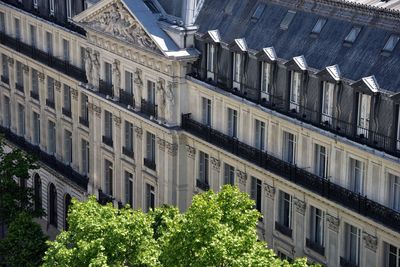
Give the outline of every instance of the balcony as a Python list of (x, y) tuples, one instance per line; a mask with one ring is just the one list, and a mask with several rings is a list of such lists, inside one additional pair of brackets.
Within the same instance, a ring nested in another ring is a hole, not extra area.
[(104, 136), (102, 136), (102, 142), (108, 146), (113, 147), (113, 141), (112, 137)]
[(312, 250), (323, 256), (324, 256), (325, 252), (325, 248), (319, 244), (314, 242), (311, 240), (307, 238), (306, 241), (306, 247), (307, 247)]
[(135, 107), (134, 100), (134, 95), (130, 93), (125, 91), (122, 89), (120, 89), (119, 100), (120, 103), (125, 105), (130, 106), (133, 108)]
[(89, 127), (89, 121), (87, 117), (86, 118), (82, 117), (79, 117), (79, 123), (84, 126)]
[(62, 108), (62, 114), (67, 117), (71, 118), (71, 110), (70, 109)]
[(359, 267), (357, 266), (359, 265), (352, 263), (348, 260), (343, 257), (340, 257), (340, 266), (345, 267)]
[(157, 113), (158, 115), (157, 109), (157, 105), (156, 105), (153, 103), (149, 102), (144, 99), (142, 99), (141, 102), (141, 112), (149, 116), (151, 116), (155, 119), (157, 119)]
[(130, 158), (134, 159), (132, 158), (134, 158), (134, 153), (132, 148), (128, 148), (124, 146), (122, 149), (122, 153)]
[(105, 193), (100, 189), (98, 189), (98, 203), (102, 205), (106, 205), (108, 203), (113, 203), (114, 198), (111, 196)]
[(8, 141), (14, 144), (19, 148), (24, 151), (30, 154), (35, 156), (38, 160), (57, 172), (61, 174), (65, 177), (79, 186), (86, 191), (89, 179), (87, 177), (80, 174), (70, 167), (57, 160), (54, 156), (48, 154), (40, 150), (38, 146), (33, 145), (25, 140), (24, 138), (17, 135), (13, 133), (8, 129), (0, 126), (0, 131)]
[(106, 96), (110, 96), (112, 98), (114, 97), (113, 90), (113, 85), (110, 83), (106, 81), (104, 81), (100, 79), (99, 82), (99, 93), (100, 93)]
[(275, 229), (282, 234), (288, 237), (292, 238), (292, 229), (289, 228), (278, 222), (275, 222)]
[(294, 103), (289, 103), (289, 100), (284, 99), (280, 96), (261, 94), (254, 95), (254, 92), (260, 92), (260, 88), (256, 88), (249, 84), (241, 83), (238, 89), (230, 87), (231, 79), (219, 74), (215, 74), (215, 79), (207, 78), (206, 69), (194, 69), (194, 72), (189, 75), (194, 79), (199, 80), (252, 102), (298, 120), (341, 136), (353, 141), (369, 146), (375, 149), (380, 150), (397, 157), (400, 157), (400, 150), (396, 149), (396, 145), (400, 140), (368, 129), (360, 129), (356, 124), (341, 120), (337, 118), (325, 115), (318, 111), (309, 109), (307, 107)]
[(39, 93), (38, 92), (30, 91), (30, 94), (31, 98), (35, 99), (39, 101)]
[(54, 100), (46, 99), (46, 106), (51, 107), (49, 108), (55, 109), (55, 105)]
[(400, 231), (400, 213), (376, 202), (367, 198), (367, 197), (347, 189), (318, 176), (294, 165), (286, 162), (260, 150), (239, 141), (207, 126), (197, 122), (190, 118), (190, 114), (184, 114), (182, 117), (182, 128), (188, 132), (201, 139), (260, 167), (283, 178), (320, 196), (341, 205), (346, 208), (388, 227), (396, 231)]
[(0, 43), (12, 49), (17, 52), (21, 53), (50, 67), (60, 72), (81, 82), (85, 83), (87, 82), (86, 75), (85, 71), (79, 68), (74, 66), (68, 62), (60, 59), (46, 52), (44, 52), (34, 47), (33, 47), (5, 34), (0, 32)]
[(15, 87), (17, 91), (24, 93), (24, 86), (23, 85), (19, 83), (15, 83)]
[(210, 187), (208, 183), (203, 181), (199, 179), (197, 179), (196, 182), (196, 187), (197, 187), (204, 191), (208, 191), (210, 188)]
[(1, 81), (4, 83), (9, 84), (9, 77), (2, 75), (1, 76)]
[(154, 160), (150, 159), (144, 158), (144, 166), (145, 166), (152, 170), (156, 171), (156, 164)]

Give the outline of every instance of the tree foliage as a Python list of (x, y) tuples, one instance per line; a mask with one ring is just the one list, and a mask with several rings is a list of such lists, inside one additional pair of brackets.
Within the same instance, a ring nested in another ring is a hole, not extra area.
[(146, 214), (140, 211), (134, 211), (127, 208), (117, 210), (110, 205), (100, 206), (92, 196), (85, 204), (74, 201), (69, 216), (69, 230), (60, 234), (55, 242), (50, 242), (50, 248), (46, 253), (44, 266), (189, 266), (293, 266), (298, 267), (307, 266), (306, 259), (299, 259), (292, 263), (279, 259), (274, 252), (266, 247), (266, 243), (259, 241), (257, 237), (257, 224), (261, 214), (254, 209), (254, 201), (245, 193), (241, 193), (238, 188), (230, 186), (224, 186), (220, 193), (216, 194), (211, 191), (195, 196), (191, 205), (185, 213), (180, 213), (178, 209), (170, 206), (164, 206)]
[(33, 221), (33, 218), (29, 214), (22, 212), (16, 216), (16, 217), (10, 224), (8, 233), (6, 238), (0, 240), (0, 253), (4, 258), (5, 265), (11, 267), (17, 267), (24, 266), (29, 267), (38, 266), (41, 262), (47, 247), (46, 242), (47, 238), (43, 233), (40, 225)]

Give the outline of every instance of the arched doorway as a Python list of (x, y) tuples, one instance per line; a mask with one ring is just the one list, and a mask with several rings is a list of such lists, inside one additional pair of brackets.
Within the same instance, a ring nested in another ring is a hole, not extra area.
[(49, 223), (54, 226), (57, 227), (57, 191), (55, 186), (51, 183), (49, 187), (49, 195), (48, 199), (49, 211)]
[(70, 195), (68, 193), (65, 195), (64, 202), (64, 226), (65, 230), (68, 230), (68, 220), (67, 222), (69, 207), (70, 207), (72, 203), (71, 202), (72, 199)]

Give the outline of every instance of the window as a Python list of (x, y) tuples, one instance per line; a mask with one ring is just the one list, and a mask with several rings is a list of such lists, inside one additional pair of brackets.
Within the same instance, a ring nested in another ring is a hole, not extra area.
[(71, 117), (71, 89), (68, 85), (64, 85), (63, 96), (63, 114), (69, 117)]
[(106, 160), (104, 161), (105, 163), (105, 193), (110, 196), (113, 196), (113, 165), (110, 161)]
[(148, 212), (151, 210), (153, 210), (155, 207), (155, 190), (153, 186), (148, 184), (146, 184), (146, 202), (145, 211)]
[(46, 32), (46, 45), (45, 50), (48, 54), (53, 55), (53, 37), (52, 33), (48, 32)]
[(9, 72), (8, 61), (8, 57), (6, 55), (2, 54), (2, 81), (8, 83), (9, 77)]
[(271, 90), (271, 64), (266, 62), (262, 62), (261, 83), (261, 89), (262, 97), (267, 99), (265, 100), (269, 101), (270, 100)]
[(300, 97), (301, 77), (301, 73), (296, 71), (291, 71), (290, 73), (291, 77), (290, 82), (290, 104), (289, 106), (291, 111), (294, 112), (299, 112), (300, 108), (299, 103), (300, 105)]
[(39, 211), (42, 207), (42, 185), (40, 176), (36, 173), (34, 177), (34, 207), (35, 211)]
[(335, 85), (333, 83), (324, 81), (326, 82), (323, 82), (322, 91), (322, 109), (321, 107), (322, 118), (321, 116), (322, 123), (330, 125), (332, 124), (333, 110), (333, 105), (334, 89)]
[(113, 136), (112, 125), (112, 113), (105, 111), (104, 114), (104, 136), (112, 140)]
[(52, 182), (49, 187), (49, 202), (49, 223), (55, 227), (57, 227), (57, 220), (58, 216), (57, 207), (57, 192), (56, 188)]
[(233, 185), (235, 184), (235, 169), (234, 167), (230, 165), (225, 163), (224, 166), (224, 184), (228, 184)]
[(67, 165), (72, 164), (72, 154), (73, 156), (72, 149), (72, 134), (70, 131), (66, 130), (64, 132), (64, 159)]
[(350, 158), (350, 185), (350, 190), (355, 191), (353, 192), (362, 194), (363, 192), (364, 169), (364, 165), (361, 161), (351, 158)]
[(2, 12), (0, 12), (0, 31), (1, 33), (5, 33), (6, 32), (5, 17), (4, 13)]
[(50, 15), (54, 15), (54, 0), (49, 0), (49, 7)]
[(21, 33), (20, 20), (17, 18), (14, 19), (15, 34), (15, 38), (19, 41), (21, 38)]
[(320, 34), (321, 31), (325, 24), (326, 24), (327, 20), (323, 18), (319, 18), (316, 23), (311, 32), (312, 34), (316, 35)]
[(104, 64), (105, 69), (104, 67), (104, 69), (105, 73), (104, 71), (104, 79), (107, 84), (112, 84), (112, 65), (110, 63), (106, 62)]
[(279, 224), (289, 229), (292, 227), (292, 196), (287, 193), (283, 191), (279, 191), (279, 215), (278, 220)]
[(345, 226), (345, 259), (347, 262), (356, 266), (359, 266), (360, 262), (360, 231), (361, 230), (356, 227), (346, 223)]
[(70, 19), (72, 18), (72, 0), (66, 0), (66, 4), (67, 18)]
[(24, 83), (23, 68), (23, 64), (21, 62), (17, 61), (16, 62), (16, 84), (17, 90), (19, 90), (23, 92)]
[(133, 128), (133, 124), (127, 121), (125, 121), (124, 129), (125, 131), (125, 144), (123, 150), (124, 154), (132, 158), (133, 158), (133, 135), (134, 137)]
[(37, 43), (36, 27), (37, 26), (31, 25), (30, 26), (30, 43), (32, 47), (36, 47)]
[(154, 163), (155, 163), (155, 135), (149, 132), (147, 132), (146, 139), (146, 159), (151, 162)]
[(385, 265), (383, 266), (388, 267), (400, 267), (400, 250), (399, 248), (385, 242), (384, 245), (385, 257), (384, 259)]
[(397, 211), (400, 211), (400, 177), (392, 174), (389, 174), (389, 197), (390, 199), (389, 204), (391, 208)]
[(32, 121), (33, 129), (32, 143), (35, 145), (39, 145), (40, 143), (40, 116), (38, 113), (34, 112), (33, 111)]
[(211, 100), (206, 98), (202, 97), (202, 120), (203, 124), (208, 126), (211, 127), (211, 119), (212, 121), (211, 112)]
[(48, 144), (47, 149), (48, 154), (53, 155), (56, 153), (56, 126), (54, 122), (49, 120), (48, 123), (48, 135), (47, 140)]
[(358, 93), (358, 102), (357, 123), (357, 134), (361, 137), (368, 138), (369, 128), (370, 114), (371, 96), (366, 94)]
[(70, 62), (70, 48), (69, 41), (65, 39), (63, 39), (63, 60), (67, 62)]
[(289, 163), (294, 164), (295, 164), (296, 158), (296, 136), (293, 135), (293, 134), (286, 132), (284, 132), (283, 135), (283, 150), (282, 154), (283, 156), (283, 160)]
[(315, 174), (321, 177), (322, 178), (327, 178), (328, 176), (328, 160), (327, 151), (326, 147), (325, 147), (321, 145), (315, 144)]
[(90, 173), (90, 149), (89, 142), (83, 139), (82, 138), (81, 145), (81, 154), (82, 152), (81, 159), (82, 172), (85, 176), (86, 175)]
[(24, 136), (25, 134), (25, 108), (22, 104), (18, 104), (18, 133), (20, 136)]
[(80, 67), (83, 71), (85, 68), (85, 59), (86, 51), (85, 47), (80, 47)]
[(31, 95), (34, 99), (39, 100), (39, 89), (38, 72), (36, 70), (32, 69), (31, 74), (32, 87), (31, 91)]
[(228, 108), (228, 135), (232, 137), (237, 138), (238, 116), (237, 111), (230, 108)]
[(207, 71), (213, 73), (214, 73), (215, 55), (216, 49), (214, 44), (208, 43), (207, 44)]
[(3, 123), (4, 127), (9, 128), (10, 128), (11, 124), (11, 116), (10, 99), (6, 96), (4, 96), (3, 101), (4, 101), (3, 108), (4, 115), (3, 116)]
[(289, 10), (283, 19), (280, 25), (280, 28), (283, 30), (287, 30), (289, 26), (296, 14), (296, 12), (291, 10)]
[(384, 52), (388, 52), (388, 53), (392, 52), (395, 48), (400, 39), (400, 37), (397, 35), (391, 35), (387, 41), (382, 51)]
[(354, 43), (358, 36), (361, 30), (361, 27), (355, 26), (354, 26), (345, 38), (345, 44), (353, 45), (352, 44)]
[(255, 202), (255, 209), (257, 209), (261, 214), (262, 212), (262, 181), (254, 177), (252, 177), (251, 180), (251, 197)]
[(256, 119), (255, 120), (255, 133), (254, 131), (255, 136), (255, 140), (254, 144), (257, 149), (264, 151), (266, 146), (265, 145), (266, 134), (265, 133), (265, 123)]
[(88, 96), (82, 93), (81, 94), (81, 123), (88, 127), (89, 125), (89, 119), (88, 102)]
[(309, 239), (312, 243), (317, 245), (321, 247), (324, 247), (324, 241), (325, 221), (325, 212), (315, 207), (311, 206), (310, 209), (310, 230)]
[(52, 77), (48, 76), (47, 77), (47, 99), (46, 103), (49, 105), (47, 106), (51, 105), (54, 109), (55, 105), (54, 86), (54, 79)]
[(125, 171), (125, 203), (130, 205), (131, 209), (133, 206), (133, 174), (129, 172)]
[(127, 93), (132, 95), (133, 94), (134, 86), (134, 77), (132, 72), (126, 71), (125, 72), (125, 90)]
[(202, 184), (203, 185), (208, 186), (209, 184), (209, 155), (205, 153), (200, 151), (199, 156), (199, 180)]
[(241, 77), (241, 65), (242, 55), (239, 53), (233, 53), (233, 87), (239, 89), (240, 89)]
[(147, 81), (147, 99), (148, 103), (153, 104), (155, 104), (155, 83), (151, 81)]

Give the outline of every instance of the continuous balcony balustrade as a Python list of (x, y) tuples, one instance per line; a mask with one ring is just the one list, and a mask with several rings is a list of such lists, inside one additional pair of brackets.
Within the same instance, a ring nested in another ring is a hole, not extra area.
[[(366, 145), (372, 148), (383, 151), (393, 156), (400, 157), (400, 150), (397, 149), (397, 145), (400, 141), (395, 138), (367, 129), (358, 126), (354, 123), (350, 123), (322, 113), (320, 111), (312, 110), (304, 106), (293, 103), (289, 105), (289, 101), (280, 96), (276, 96), (271, 94), (261, 93), (260, 88), (256, 88), (244, 83), (236, 83), (241, 86), (234, 88), (230, 87), (231, 79), (222, 75), (215, 73), (213, 78), (207, 78), (205, 69), (196, 69), (188, 76), (206, 83), (245, 99), (259, 105), (304, 122), (346, 138), (355, 142)], [(255, 92), (258, 93), (255, 95), (249, 95)]]
[(293, 164), (288, 163), (256, 148), (239, 141), (235, 138), (229, 136), (213, 129), (192, 119), (188, 113), (182, 116), (182, 128), (186, 131), (203, 140), (256, 165), (306, 189), (325, 198), (341, 205), (368, 218), (378, 222), (397, 231), (400, 231), (400, 213), (394, 210), (367, 198), (367, 197), (340, 186), (305, 170)]
[(63, 163), (59, 161), (52, 155), (50, 155), (40, 150), (40, 148), (26, 141), (24, 138), (13, 133), (8, 129), (4, 127), (0, 126), (0, 131), (8, 141), (12, 143), (22, 150), (36, 157), (36, 158), (47, 166), (61, 174), (71, 181), (80, 186), (83, 190), (87, 190), (88, 181), (89, 181), (88, 177), (82, 175), (77, 172), (70, 166), (68, 166)]
[(119, 102), (128, 106), (131, 106), (133, 109), (135, 106), (134, 99), (134, 95), (131, 93), (124, 91), (126, 90), (120, 89), (119, 96)]
[(204, 191), (208, 191), (210, 188), (209, 184), (199, 179), (197, 179), (196, 182), (196, 187), (197, 187), (203, 190)]

